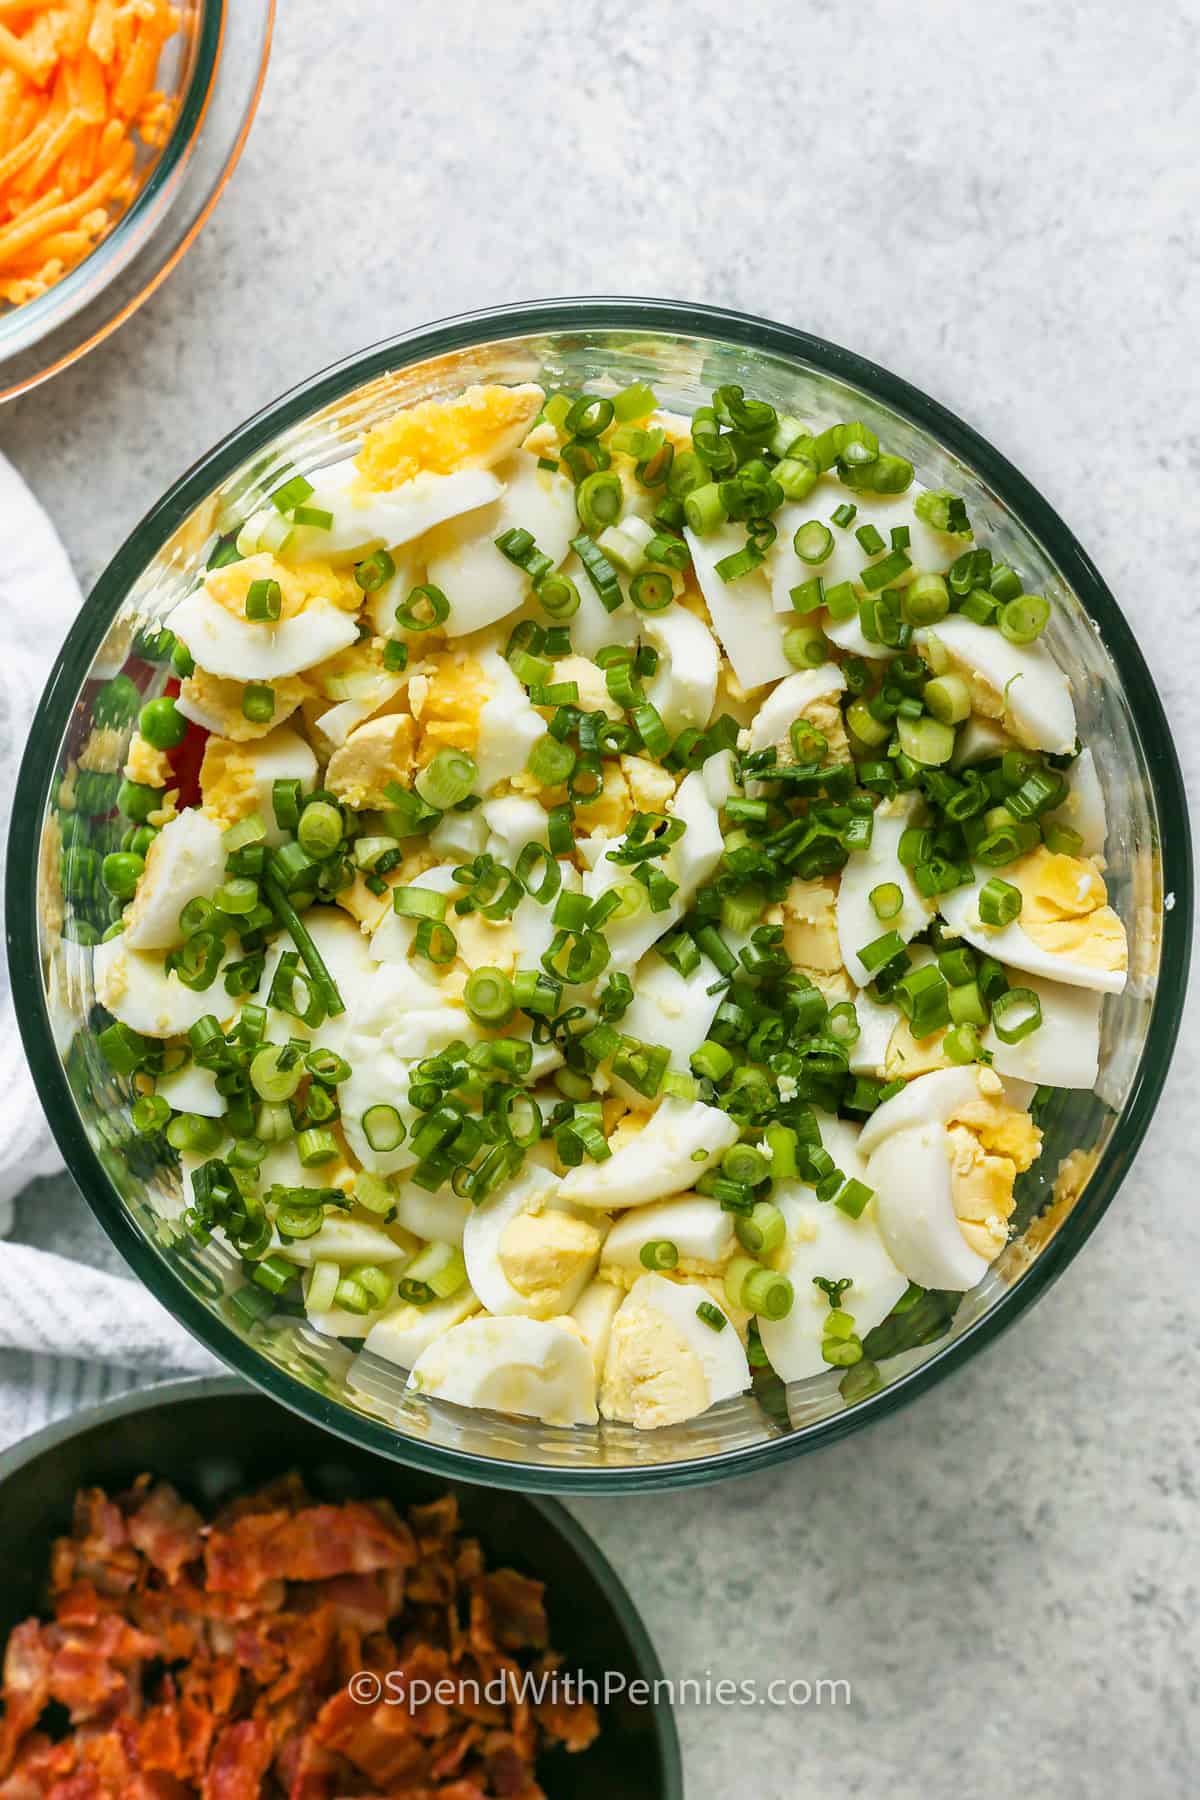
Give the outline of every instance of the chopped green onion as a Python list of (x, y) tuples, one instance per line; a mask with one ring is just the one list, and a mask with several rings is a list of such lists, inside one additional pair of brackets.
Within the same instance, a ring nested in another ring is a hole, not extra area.
[(1050, 604), (1043, 596), (1025, 594), (1002, 605), (997, 621), (1001, 633), (1011, 642), (1018, 646), (1032, 643), (1044, 630), (1050, 615)]
[[(998, 1038), (1005, 1044), (1015, 1044), (1040, 1027), (1042, 1020), (1041, 1004), (1038, 995), (1031, 988), (1015, 987), (998, 994), (991, 1000), (992, 1024)], [(1018, 1015), (1015, 1021), (1007, 1024), (1001, 1022), (1012, 1012)]]
[(406, 1128), (400, 1113), (394, 1106), (384, 1103), (376, 1103), (366, 1109), (361, 1116), (361, 1127), (371, 1149), (378, 1153), (388, 1153), (398, 1148), (405, 1138)]
[(863, 568), (860, 573), (861, 584), (872, 594), (892, 585), (911, 568), (911, 560), (905, 550), (894, 550), (879, 561)]
[(696, 1307), (696, 1316), (713, 1330), (717, 1332), (724, 1330), (728, 1322), (725, 1316), (717, 1306), (709, 1301), (703, 1301)]
[(948, 761), (953, 754), (955, 743), (955, 732), (953, 727), (929, 716), (913, 719), (901, 716), (897, 720), (896, 728), (902, 752), (914, 762), (927, 767), (938, 766)]
[(698, 536), (704, 536), (717, 528), (727, 518), (718, 483), (711, 481), (695, 488), (683, 497), (684, 513), (688, 527)]
[(411, 590), (407, 599), (396, 607), (394, 616), (397, 623), (405, 630), (416, 632), (428, 631), (443, 623), (449, 615), (450, 603), (441, 589), (432, 584), (424, 583), (416, 586)]
[(721, 1168), (727, 1178), (747, 1186), (754, 1186), (765, 1179), (770, 1172), (768, 1160), (761, 1150), (750, 1144), (738, 1143), (726, 1151), (721, 1162)]
[(871, 889), (868, 896), (869, 902), (877, 918), (885, 922), (897, 917), (903, 909), (904, 897), (901, 888), (896, 883), (882, 883)]
[(245, 616), (248, 621), (261, 622), (277, 622), (281, 615), (282, 593), (279, 581), (272, 579), (259, 579), (251, 582), (245, 596)]
[(319, 1166), (338, 1157), (340, 1153), (337, 1141), (329, 1129), (318, 1127), (301, 1131), (296, 1138), (296, 1147), (300, 1162), (305, 1167)]
[(292, 512), (296, 506), (304, 504), (314, 493), (313, 485), (302, 476), (296, 475), (271, 494), (270, 498), (273, 504), (280, 513), (286, 515)]
[(577, 554), (594, 589), (607, 611), (614, 612), (623, 604), (623, 596), (616, 570), (597, 544), (585, 533), (572, 540), (571, 546)]
[(317, 800), (304, 805), (297, 828), (298, 841), (308, 856), (320, 860), (330, 855), (343, 840), (343, 820), (339, 807), (327, 801)]
[(849, 1178), (835, 1197), (834, 1204), (849, 1217), (858, 1219), (873, 1196), (874, 1190), (855, 1178)]
[(241, 705), (242, 712), (247, 721), (254, 723), (267, 723), (273, 718), (275, 711), (275, 691), (269, 684), (259, 683), (249, 683), (243, 689)]
[(618, 520), (623, 510), (623, 490), (620, 477), (612, 471), (595, 471), (578, 484), (575, 496), (576, 508), (580, 521), (588, 532), (597, 534)]
[(822, 521), (814, 519), (801, 524), (796, 530), (793, 537), (793, 547), (796, 555), (801, 561), (813, 565), (825, 562), (832, 553), (834, 543), (833, 534)]
[(584, 439), (599, 437), (612, 421), (615, 415), (614, 402), (606, 397), (593, 395), (581, 395), (571, 406), (564, 420), (562, 429), (573, 436)]
[(576, 750), (569, 744), (559, 740), (548, 733), (533, 745), (527, 760), (526, 768), (543, 787), (557, 787), (567, 781), (575, 769), (578, 758)]
[[(749, 1253), (760, 1258), (773, 1253), (783, 1245), (786, 1235), (786, 1222), (780, 1209), (769, 1200), (756, 1203), (751, 1213), (736, 1219), (734, 1229), (738, 1240)], [(772, 1174), (777, 1178), (772, 1162)]]
[(396, 572), (395, 561), (385, 549), (377, 549), (361, 560), (354, 566), (354, 577), (357, 584), (364, 593), (375, 593), (393, 578)]
[(811, 624), (803, 624), (792, 627), (785, 633), (783, 641), (784, 655), (791, 666), (800, 669), (821, 666), (828, 658), (829, 652), (827, 640), (819, 627)]
[(967, 683), (960, 675), (948, 674), (929, 681), (923, 689), (922, 698), (927, 709), (934, 718), (945, 725), (955, 725), (965, 720), (971, 712), (971, 693)]
[(447, 748), (439, 751), (428, 765), (415, 778), (414, 787), (419, 796), (430, 806), (444, 812), (457, 805), (471, 794), (478, 777), (478, 769), (474, 760), (462, 750)]
[(768, 1268), (756, 1267), (746, 1277), (741, 1288), (741, 1303), (744, 1309), (769, 1320), (779, 1320), (790, 1314), (794, 1301), (794, 1292), (791, 1281), (784, 1275)]
[(560, 620), (571, 617), (578, 611), (581, 601), (578, 589), (570, 578), (560, 573), (549, 573), (538, 583), (535, 590), (539, 602), (546, 613), (552, 618)]
[(724, 583), (729, 584), (742, 579), (761, 565), (764, 559), (763, 552), (753, 543), (748, 541), (744, 548), (718, 560), (714, 565), (715, 571)]
[(986, 882), (979, 894), (978, 909), (981, 922), (989, 927), (1003, 928), (1017, 918), (1022, 909), (1023, 897), (1020, 889), (998, 877), (993, 877)]
[(633, 577), (630, 586), (630, 597), (636, 607), (642, 612), (658, 612), (670, 605), (674, 597), (674, 588), (670, 575), (660, 570), (643, 570)]
[(512, 1017), (516, 1005), (512, 982), (498, 969), (486, 966), (475, 969), (466, 983), (463, 999), (466, 1009), (476, 1023), (493, 1028), (501, 1027)]
[(642, 1246), (639, 1254), (641, 1265), (650, 1270), (667, 1270), (675, 1268), (680, 1260), (677, 1246), (669, 1240), (650, 1240)]

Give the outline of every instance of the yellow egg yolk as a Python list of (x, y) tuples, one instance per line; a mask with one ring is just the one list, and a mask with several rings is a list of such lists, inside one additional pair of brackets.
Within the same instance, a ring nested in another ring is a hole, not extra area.
[(265, 722), (247, 719), (243, 710), (244, 684), (229, 678), (219, 677), (197, 668), (181, 684), (180, 698), (198, 713), (209, 730), (236, 742), (248, 742), (263, 738), (289, 718), (308, 698), (310, 690), (305, 680), (298, 676), (276, 678), (270, 683), (274, 697), (274, 708), (271, 718)]
[(480, 715), (492, 692), (483, 669), (473, 657), (461, 657), (443, 650), (426, 658), (419, 674), (414, 675), (409, 685), (410, 706), (419, 728), (418, 766), (424, 767), (441, 749), (452, 748), (471, 753), (478, 747), (480, 732)]
[(409, 714), (384, 714), (358, 727), (332, 755), (327, 767), (324, 786), (354, 810), (388, 806), (388, 784), (410, 785), (414, 762), (416, 725)]
[(1007, 1243), (1007, 1224), (1016, 1203), (1013, 1190), (1016, 1176), (1028, 1168), (1041, 1152), (1041, 1134), (1029, 1115), (991, 1098), (980, 1097), (965, 1104), (948, 1122), (946, 1131), (954, 1211), (964, 1238), (974, 1251), (991, 1262)]
[(423, 402), (403, 410), (368, 433), (355, 463), (365, 484), (376, 490), (392, 488), (422, 472), (446, 474), (464, 467), (486, 465), (515, 447), (540, 409), (543, 398), (541, 390), (530, 385), (518, 388), (491, 385), (472, 387), (453, 399)]
[(1041, 948), (1090, 967), (1110, 971), (1125, 969), (1129, 960), (1124, 924), (1107, 902), (1107, 890), (1102, 876), (1089, 860), (1051, 852), (1042, 845), (1004, 871), (1004, 877), (1021, 891), (1023, 904), (1018, 923), (1028, 937)]
[(591, 1222), (560, 1211), (548, 1210), (541, 1213), (525, 1212), (512, 1219), (503, 1232), (499, 1249), (499, 1261), (502, 1272), (512, 1287), (530, 1302), (537, 1316), (548, 1316), (560, 1309), (564, 1290), (589, 1267), (598, 1254), (604, 1233)]
[(260, 580), (277, 582), (280, 590), (280, 622), (294, 618), (320, 599), (346, 612), (358, 612), (364, 597), (351, 573), (333, 569), (326, 561), (308, 560), (294, 568), (283, 564), (269, 552), (261, 552), (209, 572), (204, 583), (207, 596), (235, 618), (245, 621), (247, 595), (252, 583)]

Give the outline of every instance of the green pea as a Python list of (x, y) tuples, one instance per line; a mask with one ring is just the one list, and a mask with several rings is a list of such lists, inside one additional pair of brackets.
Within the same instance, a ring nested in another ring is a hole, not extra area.
[(139, 823), (143, 823), (150, 812), (156, 810), (161, 804), (163, 790), (125, 779), (121, 784), (118, 794), (118, 808), (125, 816)]
[(168, 696), (162, 696), (151, 701), (142, 708), (139, 719), (139, 729), (143, 737), (156, 749), (165, 751), (177, 747), (186, 735), (188, 722), (178, 711), (174, 699)]
[(101, 869), (101, 878), (108, 893), (115, 898), (124, 900), (132, 897), (145, 866), (143, 857), (128, 852), (113, 852), (104, 857)]

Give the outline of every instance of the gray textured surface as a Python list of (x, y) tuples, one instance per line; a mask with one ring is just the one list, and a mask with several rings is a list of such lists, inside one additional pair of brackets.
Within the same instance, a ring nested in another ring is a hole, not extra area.
[[(1198, 15), (1190, 0), (1149, 4), (862, 3), (583, 5), (286, 0), (262, 114), (232, 188), (197, 248), (131, 326), (59, 382), (0, 416), (0, 441), (49, 506), (86, 581), (168, 481), (242, 416), (324, 362), (385, 334), (459, 309), (553, 292), (648, 292), (706, 299), (804, 324), (889, 365), (973, 420), (1068, 516), (1134, 618), (1196, 774), (1199, 403), (1195, 355), (1200, 288), (1195, 215)], [(904, 1416), (781, 1473), (713, 1491), (577, 1507), (633, 1588), (671, 1673), (847, 1679), (851, 1707), (684, 1708), (681, 1719), (692, 1794), (960, 1796), (1191, 1794), (1198, 1745), (1197, 1512), (1195, 1101), (1200, 1065), (1195, 1028), (1186, 1034), (1162, 1110), (1119, 1202), (1081, 1259), (1018, 1330)], [(77, 1203), (46, 1187), (23, 1209), (26, 1228), (83, 1250), (92, 1246)]]

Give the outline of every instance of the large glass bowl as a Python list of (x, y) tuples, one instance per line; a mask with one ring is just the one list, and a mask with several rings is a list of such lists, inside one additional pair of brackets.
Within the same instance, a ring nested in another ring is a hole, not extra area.
[[(100, 579), (65, 647), (44, 696), (20, 776), (9, 859), (8, 914), (13, 986), (28, 1055), (65, 1158), (94, 1212), (139, 1276), (217, 1354), (277, 1398), (348, 1439), (414, 1465), (516, 1488), (600, 1493), (690, 1483), (746, 1472), (831, 1440), (914, 1397), (1013, 1321), (1078, 1252), (1118, 1190), (1161, 1092), (1184, 998), (1192, 895), (1188, 818), (1172, 738), (1154, 686), (1128, 625), (1089, 558), (1050, 507), (996, 451), (933, 401), (859, 357), (795, 330), (729, 312), (657, 301), (563, 300), (478, 313), (420, 330), (349, 359), (293, 392), (236, 431), (178, 482), (138, 527)], [(821, 421), (861, 416), (931, 484), (964, 493), (977, 528), (1034, 588), (1055, 598), (1050, 641), (1072, 682), (1081, 735), (1096, 754), (1111, 823), (1107, 880), (1129, 933), (1131, 966), (1126, 993), (1104, 1000), (1102, 1073), (1097, 1092), (1058, 1093), (1040, 1110), (1045, 1152), (1018, 1188), (1017, 1238), (951, 1318), (933, 1311), (919, 1341), (885, 1364), (883, 1391), (847, 1407), (834, 1372), (785, 1388), (776, 1379), (690, 1423), (650, 1434), (613, 1424), (569, 1431), (407, 1396), (399, 1369), (316, 1334), (299, 1318), (253, 1321), (239, 1306), (240, 1264), (221, 1243), (200, 1247), (177, 1224), (181, 1190), (173, 1154), (131, 1133), (126, 1086), (111, 1075), (95, 1045), (90, 936), (105, 923), (75, 852), (108, 846), (113, 778), (75, 776), (65, 932), (58, 841), (63, 779), (93, 725), (106, 722), (101, 687), (123, 668), (143, 687), (162, 678), (137, 658), (136, 632), (158, 626), (201, 567), (215, 531), (244, 514), (286, 469), (305, 471), (346, 453), (362, 431), (402, 405), (480, 381), (548, 380), (573, 386), (601, 377), (649, 380), (664, 403), (688, 410), (717, 383), (737, 382), (788, 411)]]
[(14, 308), (0, 303), (0, 403), (32, 388), (74, 363), (130, 317), (175, 267), (207, 221), (241, 155), (262, 91), (273, 28), (275, 0), (178, 0), (181, 27), (164, 46), (155, 86), (175, 102), (176, 116), (169, 138), (156, 153), (143, 149), (135, 166), (139, 183), (137, 196), (93, 251), (42, 296)]

